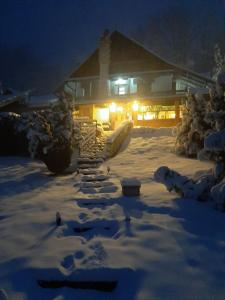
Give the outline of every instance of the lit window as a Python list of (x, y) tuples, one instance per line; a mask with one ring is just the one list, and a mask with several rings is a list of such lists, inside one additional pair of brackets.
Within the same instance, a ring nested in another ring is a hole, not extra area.
[(120, 78), (116, 80), (115, 83), (116, 85), (120, 85), (127, 84), (127, 80), (125, 79)]
[(144, 120), (151, 120), (156, 119), (156, 114), (153, 112), (146, 112), (144, 115)]
[(166, 119), (175, 119), (176, 115), (175, 116), (175, 111), (167, 111), (166, 114)]
[(125, 86), (119, 86), (119, 95), (125, 95), (126, 94), (126, 90)]
[(114, 102), (110, 104), (109, 109), (111, 113), (117, 112), (116, 111), (116, 102), (115, 104)]

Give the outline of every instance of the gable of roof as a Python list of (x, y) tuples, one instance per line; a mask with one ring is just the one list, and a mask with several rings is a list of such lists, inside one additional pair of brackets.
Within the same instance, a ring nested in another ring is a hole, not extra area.
[[(164, 70), (173, 68), (172, 66), (156, 56), (134, 41), (128, 38), (119, 32), (115, 31), (110, 35), (111, 45), (111, 56), (109, 72), (111, 74), (125, 73), (145, 71), (154, 70)], [(99, 53), (99, 49), (96, 49), (88, 58), (85, 62), (78, 67), (71, 75), (72, 78), (77, 77), (99, 76), (99, 61), (98, 57)]]
[[(201, 75), (195, 72), (178, 66), (163, 59), (151, 51), (148, 50), (137, 42), (127, 37), (118, 31), (114, 31), (110, 36), (111, 44), (111, 56), (109, 70), (109, 75), (117, 74), (142, 72), (166, 70), (175, 70), (181, 73), (185, 74), (189, 74), (197, 77), (201, 80), (209, 82), (213, 82), (212, 80)], [(99, 76), (99, 47), (71, 74), (70, 78), (83, 77), (95, 76)]]

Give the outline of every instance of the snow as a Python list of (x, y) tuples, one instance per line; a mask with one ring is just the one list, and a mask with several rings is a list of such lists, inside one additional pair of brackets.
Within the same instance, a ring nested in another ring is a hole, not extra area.
[(113, 141), (114, 141), (120, 136), (123, 131), (128, 129), (128, 128), (132, 126), (132, 122), (127, 120), (125, 121), (123, 121), (119, 126), (112, 134), (107, 137), (107, 143), (113, 143)]
[[(225, 271), (224, 267), (225, 255), (225, 221), (224, 214), (214, 210), (211, 202), (203, 203), (190, 199), (178, 198), (176, 193), (168, 193), (164, 186), (154, 181), (154, 171), (163, 164), (189, 178), (199, 179), (207, 171), (213, 167), (211, 163), (177, 156), (172, 152), (175, 139), (172, 135), (172, 129), (150, 129), (134, 128), (118, 155), (102, 164), (100, 168), (101, 173), (107, 175), (107, 167), (110, 167), (109, 179), (102, 182), (110, 181), (113, 186), (88, 187), (89, 191), (83, 192), (80, 186), (83, 176), (87, 176), (90, 170), (85, 174), (73, 174), (55, 177), (48, 173), (46, 168), (41, 162), (15, 157), (0, 158), (0, 241), (0, 289), (12, 300), (70, 300), (74, 299), (97, 300), (117, 300), (180, 299), (184, 300), (201, 299), (224, 299), (225, 283)], [(67, 287), (55, 289), (42, 288), (38, 285), (37, 280), (117, 280), (118, 284), (114, 292), (102, 292), (94, 290), (71, 289)], [(142, 182), (141, 196), (129, 198), (121, 195), (120, 179), (135, 177)], [(62, 226), (56, 226), (55, 221), (56, 211), (62, 216)], [(93, 189), (104, 189), (100, 192), (92, 193)], [(92, 175), (100, 175), (95, 169)]]
[(134, 186), (140, 187), (141, 186), (141, 182), (136, 178), (132, 177), (134, 178), (123, 178), (121, 181), (121, 185), (125, 187)]

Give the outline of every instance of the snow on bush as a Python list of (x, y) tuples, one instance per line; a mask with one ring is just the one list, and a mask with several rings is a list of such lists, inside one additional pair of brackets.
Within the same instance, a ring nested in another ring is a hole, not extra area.
[(214, 50), (214, 59), (215, 63), (213, 79), (216, 80), (217, 80), (219, 76), (224, 69), (225, 65), (225, 55), (223, 55), (220, 48), (218, 44), (216, 44)]
[(175, 149), (176, 153), (181, 155), (185, 155), (189, 157), (196, 157), (199, 151), (203, 148), (205, 135), (210, 128), (209, 124), (205, 121), (206, 105), (206, 101), (203, 95), (198, 94), (194, 95), (189, 92), (187, 95), (186, 105), (186, 111), (183, 116), (182, 122), (178, 125), (177, 132), (177, 136), (175, 145)]
[[(50, 171), (54, 173), (60, 173), (64, 171), (70, 165), (72, 153), (75, 147), (77, 147), (79, 139), (79, 130), (78, 126), (74, 124), (73, 115), (73, 105), (71, 99), (61, 95), (59, 98), (58, 102), (54, 103), (50, 111), (43, 112), (44, 117), (47, 121), (49, 127), (37, 127), (37, 130), (32, 133), (32, 135), (40, 133), (40, 137), (41, 143), (43, 143), (41, 159), (44, 161)], [(47, 129), (49, 128), (49, 132)], [(47, 135), (45, 134), (47, 131)]]
[(215, 203), (216, 208), (221, 211), (225, 211), (225, 182), (223, 179), (220, 183), (212, 187), (211, 192), (211, 196), (213, 200)]
[(12, 113), (0, 113), (0, 137), (2, 144), (0, 151), (0, 154), (9, 155), (26, 155), (30, 154), (32, 158), (37, 158), (42, 160), (47, 165), (48, 169), (54, 173), (60, 173), (70, 165), (72, 153), (75, 147), (78, 147), (80, 135), (79, 125), (74, 123), (73, 116), (72, 117), (73, 110), (72, 101), (62, 95), (57, 103), (53, 104), (50, 110), (24, 113), (20, 115)]
[(215, 178), (213, 175), (209, 174), (204, 175), (199, 178), (196, 182), (189, 178), (185, 176), (180, 175), (179, 173), (165, 166), (162, 166), (156, 170), (154, 174), (154, 178), (156, 181), (164, 184), (169, 192), (175, 191), (177, 193), (181, 196), (185, 198), (189, 198), (196, 199), (201, 201), (205, 201), (209, 195), (210, 189), (215, 183)]
[(197, 155), (201, 159), (209, 159), (215, 161), (215, 167), (212, 174), (205, 174), (196, 181), (181, 175), (175, 171), (163, 166), (156, 170), (154, 176), (156, 181), (164, 184), (169, 191), (174, 191), (186, 198), (192, 198), (203, 201), (204, 200), (210, 199), (214, 200), (216, 208), (225, 211), (225, 125), (225, 71), (219, 74), (216, 88), (212, 88), (210, 92), (210, 99), (207, 103), (202, 97), (194, 96), (189, 94), (187, 104), (187, 111), (182, 123), (178, 129), (178, 134), (176, 142), (176, 152), (180, 154), (184, 154), (188, 156)]

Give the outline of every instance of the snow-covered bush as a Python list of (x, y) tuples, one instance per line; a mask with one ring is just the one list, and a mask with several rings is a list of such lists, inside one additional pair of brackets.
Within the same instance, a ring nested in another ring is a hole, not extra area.
[(180, 175), (179, 173), (165, 166), (162, 166), (156, 170), (154, 174), (154, 178), (156, 181), (164, 184), (169, 192), (174, 191), (184, 198), (188, 198), (195, 199), (201, 201), (205, 201), (208, 199), (211, 187), (215, 184), (215, 177), (211, 174), (207, 174), (203, 175), (196, 181), (193, 180), (185, 176)]
[[(30, 130), (30, 136), (33, 137), (34, 143), (34, 147), (32, 147), (31, 151), (34, 150), (34, 156), (37, 155), (40, 159), (44, 161), (50, 171), (54, 173), (60, 173), (64, 171), (70, 165), (72, 153), (74, 148), (78, 146), (79, 136), (79, 129), (74, 122), (72, 113), (73, 109), (72, 101), (68, 98), (63, 95), (62, 94), (59, 98), (58, 102), (53, 104), (50, 110), (42, 112), (41, 119), (42, 117), (41, 127), (39, 124), (35, 125), (34, 130)], [(34, 137), (38, 137), (39, 141), (38, 147), (35, 142), (36, 138)], [(30, 141), (32, 145), (32, 138), (29, 138)]]
[[(176, 147), (182, 147), (183, 153), (188, 154), (193, 153), (193, 149), (197, 153), (199, 158), (207, 158), (215, 161), (215, 166), (212, 174), (206, 174), (198, 179), (198, 181), (194, 181), (164, 166), (157, 169), (154, 174), (155, 180), (165, 185), (169, 191), (174, 191), (186, 198), (192, 198), (202, 200), (212, 199), (215, 203), (216, 208), (225, 212), (225, 71), (218, 76), (216, 88), (211, 89), (210, 95), (210, 99), (207, 106), (203, 106), (202, 114), (199, 112), (198, 105), (203, 102), (201, 101), (196, 102), (196, 97), (189, 100), (190, 107), (186, 119), (180, 129), (177, 139)], [(198, 144), (193, 138), (193, 133), (197, 132), (200, 141), (203, 141), (203, 149), (200, 150), (202, 143)], [(186, 137), (188, 141), (184, 141)]]
[(193, 95), (190, 91), (187, 95), (186, 106), (186, 110), (183, 117), (182, 122), (178, 125), (177, 132), (177, 136), (175, 146), (175, 150), (177, 154), (184, 155), (190, 157), (196, 157), (199, 151), (203, 148), (204, 142), (204, 138), (210, 128), (209, 124), (205, 120), (205, 116), (207, 107), (206, 100), (202, 95), (199, 94)]
[(31, 157), (40, 159), (47, 165), (48, 169), (54, 173), (61, 173), (70, 165), (72, 153), (75, 147), (78, 147), (80, 136), (79, 124), (74, 123), (72, 114), (73, 110), (72, 101), (66, 98), (62, 95), (57, 103), (53, 105), (50, 110), (24, 113), (20, 115), (12, 113), (0, 113), (0, 137), (1, 141), (0, 154), (5, 155), (31, 155)]

